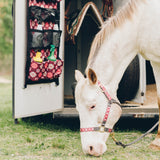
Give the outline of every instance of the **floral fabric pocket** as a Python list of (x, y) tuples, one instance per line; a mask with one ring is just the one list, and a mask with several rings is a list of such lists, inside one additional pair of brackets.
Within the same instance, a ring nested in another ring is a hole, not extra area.
[[(30, 63), (28, 79), (31, 83), (31, 81), (37, 82), (35, 81), (44, 82), (48, 82), (54, 80), (52, 79), (56, 79), (61, 75), (63, 66), (63, 61), (61, 59), (57, 58), (57, 51), (55, 48), (54, 55), (52, 55), (55, 59), (51, 61), (46, 57), (50, 57), (51, 55), (49, 50), (48, 49), (46, 50), (42, 49), (41, 52), (36, 52), (35, 50), (31, 50), (30, 55), (31, 59), (31, 63)], [(40, 55), (37, 55), (38, 54)]]

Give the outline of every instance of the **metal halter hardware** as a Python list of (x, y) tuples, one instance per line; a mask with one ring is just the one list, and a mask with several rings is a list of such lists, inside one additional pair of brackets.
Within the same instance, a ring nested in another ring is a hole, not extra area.
[(96, 127), (84, 128), (80, 128), (80, 132), (92, 132), (94, 131), (103, 133), (105, 132), (109, 132), (109, 133), (113, 132), (113, 129), (107, 128), (105, 126), (106, 123), (109, 115), (110, 109), (112, 104), (114, 103), (120, 106), (121, 106), (120, 103), (113, 99), (111, 97), (104, 86), (99, 82), (101, 81), (98, 81), (98, 85), (107, 99), (108, 101), (108, 103), (106, 111), (102, 122), (100, 127)]

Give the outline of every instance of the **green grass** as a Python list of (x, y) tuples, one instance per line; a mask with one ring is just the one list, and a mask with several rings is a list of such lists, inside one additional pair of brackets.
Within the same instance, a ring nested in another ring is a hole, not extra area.
[(6, 0), (8, 1), (1, 0), (0, 5), (0, 38), (1, 36), (0, 41), (0, 53), (1, 57), (5, 55), (10, 54), (12, 53), (12, 49), (13, 41), (12, 43), (13, 32), (13, 28), (12, 11), (12, 0)]
[(11, 73), (12, 69), (12, 61), (13, 43), (13, 28), (12, 11), (12, 0), (1, 0), (0, 3), (0, 75), (7, 75)]
[[(106, 153), (102, 156), (97, 158), (89, 156), (84, 155), (82, 151), (81, 146), (79, 131), (79, 123), (78, 119), (67, 118), (61, 119), (52, 120), (52, 114), (45, 115), (21, 120), (19, 124), (15, 125), (12, 116), (12, 88), (11, 84), (0, 84), (0, 160), (57, 160), (93, 160), (91, 159), (100, 160), (160, 160), (160, 151), (152, 151), (148, 146), (153, 140), (157, 132), (150, 134), (146, 137), (140, 142), (128, 148), (124, 149), (115, 145), (110, 137), (107, 143), (108, 149)], [(130, 142), (141, 135), (149, 126), (148, 120), (121, 120), (116, 127), (116, 138), (126, 143)], [(131, 122), (134, 121), (134, 124), (128, 124), (129, 121)], [(137, 128), (135, 123), (140, 124)], [(122, 124), (127, 123), (127, 127)], [(141, 129), (142, 125), (145, 128)], [(138, 131), (135, 131), (135, 128), (138, 129)]]

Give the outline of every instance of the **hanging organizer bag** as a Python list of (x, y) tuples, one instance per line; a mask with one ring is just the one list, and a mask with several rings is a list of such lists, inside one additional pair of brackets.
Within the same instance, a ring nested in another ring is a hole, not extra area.
[(59, 9), (58, 0), (49, 0), (43, 1), (29, 0), (28, 2), (29, 6), (28, 11), (28, 47), (26, 71), (26, 84), (45, 83), (52, 82), (56, 82), (57, 86), (58, 84), (58, 77), (61, 75), (63, 66), (63, 62), (60, 58), (59, 55), (59, 51), (61, 32), (59, 29)]

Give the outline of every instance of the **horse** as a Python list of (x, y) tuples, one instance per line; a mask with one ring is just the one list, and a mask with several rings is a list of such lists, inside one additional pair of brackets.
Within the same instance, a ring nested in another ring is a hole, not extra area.
[[(160, 15), (160, 0), (129, 0), (116, 14), (104, 22), (99, 32), (95, 36), (91, 45), (87, 66), (85, 71), (86, 75), (85, 78), (79, 70), (75, 70), (75, 78), (77, 82), (75, 90), (75, 96), (76, 108), (79, 113), (80, 123), (80, 130), (82, 149), (85, 154), (97, 156), (104, 154), (107, 149), (106, 142), (115, 124), (119, 119), (122, 112), (117, 96), (117, 91), (118, 85), (127, 67), (137, 54), (140, 53), (145, 59), (150, 61), (155, 77), (157, 90), (159, 110), (160, 110), (160, 23), (159, 19)], [(154, 141), (150, 145), (151, 148), (160, 150), (160, 122), (159, 125), (158, 132)]]

